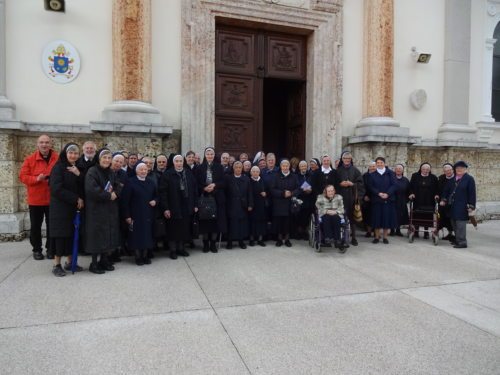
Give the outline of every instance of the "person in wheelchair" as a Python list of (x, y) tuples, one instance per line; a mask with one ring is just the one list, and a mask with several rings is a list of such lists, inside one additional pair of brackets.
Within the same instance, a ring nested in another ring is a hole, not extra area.
[(323, 194), (318, 196), (316, 203), (316, 207), (318, 211), (318, 215), (324, 235), (325, 243), (330, 245), (333, 241), (335, 247), (341, 249), (344, 253), (349, 244), (341, 243), (341, 223), (344, 213), (343, 197), (337, 194), (333, 185), (328, 185), (323, 189)]

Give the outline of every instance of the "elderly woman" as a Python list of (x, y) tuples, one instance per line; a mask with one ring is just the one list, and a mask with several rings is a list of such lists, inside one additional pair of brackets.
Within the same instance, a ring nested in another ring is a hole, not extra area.
[(318, 215), (321, 222), (326, 244), (330, 244), (333, 242), (335, 247), (340, 249), (340, 253), (345, 253), (348, 246), (346, 243), (341, 243), (341, 223), (344, 213), (343, 197), (337, 194), (333, 185), (327, 185), (324, 190), (323, 194), (318, 196), (316, 203), (316, 207), (318, 211)]
[(266, 234), (267, 225), (266, 212), (266, 208), (268, 200), (268, 194), (263, 180), (260, 176), (260, 168), (254, 165), (251, 170), (251, 176), (250, 180), (251, 190), (253, 197), (253, 208), (250, 212), (249, 216), (250, 222), (250, 240), (249, 245), (254, 246), (256, 241), (261, 246), (265, 247), (264, 237)]
[[(413, 206), (413, 210), (422, 210), (433, 211), (437, 199), (439, 199), (439, 190), (437, 177), (431, 173), (431, 165), (426, 162), (421, 164), (418, 172), (413, 173), (410, 182), (410, 193), (409, 198), (414, 201)], [(422, 216), (418, 213), (414, 213), (414, 219), (427, 219), (426, 215)], [(427, 239), (429, 238), (428, 226), (424, 227), (424, 238)], [(415, 237), (419, 237), (419, 227), (415, 225)]]
[[(195, 173), (198, 189), (198, 193), (202, 194), (206, 199), (215, 200), (216, 208), (216, 218), (204, 219), (200, 218), (199, 223), (199, 231), (203, 236), (203, 253), (210, 251), (217, 254), (218, 250), (216, 245), (217, 233), (227, 233), (226, 209), (224, 188), (225, 189), (224, 171), (221, 165), (215, 162), (215, 149), (212, 147), (207, 147), (204, 152), (204, 161), (196, 168)], [(202, 213), (200, 210), (200, 216)]]
[(156, 187), (153, 181), (147, 178), (148, 174), (148, 166), (142, 161), (137, 163), (135, 172), (136, 176), (132, 177), (125, 186), (121, 201), (123, 219), (129, 227), (128, 242), (128, 247), (135, 251), (135, 260), (137, 265), (151, 264), (150, 257), (147, 256), (147, 251), (154, 246), (153, 230), (153, 226), (155, 215), (155, 208), (158, 202), (157, 191)]
[(292, 224), (293, 238), (308, 240), (308, 226), (311, 215), (313, 211), (314, 203), (316, 197), (312, 193), (311, 173), (308, 169), (307, 161), (303, 160), (298, 163), (297, 175), (301, 192), (297, 197), (303, 202), (300, 207), (300, 211), (295, 215), (292, 216)]
[(197, 166), (195, 160), (195, 155), (194, 151), (187, 151), (185, 155), (185, 166), (188, 167), (194, 174), (194, 171)]
[(283, 242), (287, 247), (291, 247), (292, 245), (289, 239), (290, 231), (291, 201), (293, 197), (297, 197), (300, 193), (300, 187), (297, 175), (290, 172), (290, 163), (286, 158), (280, 162), (280, 172), (275, 175), (271, 185), (270, 190), (273, 200), (272, 210), (274, 230), (278, 237), (276, 244), (277, 247), (283, 246)]
[[(119, 188), (115, 175), (110, 167), (112, 158), (111, 150), (104, 148), (97, 153), (97, 164), (89, 169), (85, 178), (85, 194), (86, 200), (85, 204), (86, 220), (85, 224), (86, 246), (86, 251), (92, 254), (92, 262), (89, 268), (89, 271), (96, 274), (101, 274), (107, 271), (111, 271), (115, 270), (108, 260), (108, 254), (120, 246), (119, 215), (118, 196), (116, 192)], [(100, 256), (99, 263), (96, 259)]]
[(374, 229), (375, 238), (372, 242), (375, 244), (380, 242), (380, 230), (383, 230), (383, 244), (389, 244), (387, 236), (390, 229), (395, 227), (396, 221), (395, 197), (397, 189), (396, 179), (394, 173), (386, 167), (384, 157), (377, 157), (375, 161), (376, 163), (376, 172), (369, 174), (367, 188), (370, 192), (370, 199), (372, 207), (371, 220), (371, 225)]
[(341, 154), (340, 162), (337, 169), (337, 174), (339, 182), (338, 193), (342, 196), (345, 210), (350, 222), (350, 227), (351, 243), (353, 246), (357, 246), (358, 242), (356, 238), (356, 223), (353, 216), (355, 203), (357, 199), (362, 200), (365, 192), (363, 181), (361, 173), (353, 164), (353, 159), (352, 154), (348, 151), (346, 151)]
[(171, 259), (177, 259), (177, 255), (184, 256), (190, 256), (184, 247), (184, 243), (191, 240), (190, 226), (193, 220), (193, 216), (197, 211), (196, 200), (198, 196), (197, 185), (194, 177), (189, 168), (184, 166), (184, 158), (180, 155), (176, 155), (173, 159), (173, 168), (168, 170), (162, 177), (160, 181), (159, 193), (160, 199), (160, 207), (163, 214), (167, 221), (167, 236), (165, 240), (166, 243), (169, 239), (172, 243), (170, 254)]
[[(115, 174), (115, 178), (117, 183), (116, 194), (120, 197), (124, 187), (129, 177), (126, 172), (123, 168), (125, 161), (124, 154), (117, 152), (112, 154), (111, 170)], [(109, 260), (113, 263), (121, 262), (121, 254), (126, 248), (126, 242), (128, 231), (127, 227), (121, 221), (120, 230), (120, 247), (112, 252), (109, 257)]]
[(403, 236), (400, 229), (402, 225), (409, 225), (408, 206), (407, 207), (410, 188), (410, 183), (408, 179), (404, 176), (404, 166), (401, 164), (397, 164), (394, 170), (396, 178), (397, 187), (396, 198), (395, 202), (397, 215), (397, 223), (395, 228), (391, 229), (390, 235)]
[[(75, 164), (79, 157), (79, 147), (74, 143), (67, 143), (59, 155), (59, 158), (52, 170), (49, 182), (50, 190), (49, 222), (50, 228), (49, 247), (55, 254), (52, 272), (57, 277), (65, 276), (65, 272), (71, 269), (73, 238), (74, 234), (74, 228), (73, 221), (77, 212), (84, 207), (82, 185), (80, 180), (81, 173)], [(63, 269), (61, 265), (61, 261), (62, 257), (68, 257)], [(81, 267), (77, 265), (76, 272), (82, 271)]]
[(320, 163), (319, 159), (315, 158), (311, 158), (309, 162), (309, 168), (311, 172), (311, 174), (315, 172), (319, 169), (321, 163)]
[(363, 184), (365, 188), (365, 194), (363, 198), (362, 206), (362, 210), (363, 222), (366, 228), (366, 232), (365, 237), (369, 238), (372, 236), (371, 217), (371, 200), (370, 191), (367, 189), (369, 176), (369, 175), (377, 170), (375, 161), (370, 161), (367, 171), (362, 175), (363, 180)]
[(470, 215), (476, 209), (476, 187), (474, 178), (467, 173), (468, 165), (463, 161), (459, 161), (454, 164), (455, 176), (451, 183), (446, 184), (441, 202), (441, 206), (449, 205), (451, 223), (455, 232), (455, 241), (454, 248), (467, 248), (466, 229), (466, 225)]
[(248, 237), (249, 227), (248, 214), (253, 208), (253, 196), (251, 190), (249, 178), (243, 174), (243, 166), (241, 162), (237, 161), (233, 164), (233, 174), (225, 176), (226, 195), (228, 223), (228, 240), (226, 248), (231, 250), (233, 241), (238, 241), (240, 249), (246, 249), (246, 245), (244, 239)]
[[(439, 225), (439, 229), (446, 228), (448, 232), (446, 236), (442, 238), (451, 242), (455, 242), (455, 237), (453, 234), (453, 228), (451, 224), (449, 206), (446, 205), (444, 206), (439, 205), (439, 210), (440, 218)], [(443, 197), (443, 193), (446, 185), (453, 182), (455, 176), (454, 171), (453, 165), (449, 163), (445, 163), (442, 167), (444, 173), (438, 177), (438, 192), (441, 198)]]
[(244, 162), (243, 161), (242, 167), (243, 165), (243, 170), (242, 172), (244, 176), (250, 177), (250, 171), (252, 167), (252, 165), (250, 161), (248, 160)]

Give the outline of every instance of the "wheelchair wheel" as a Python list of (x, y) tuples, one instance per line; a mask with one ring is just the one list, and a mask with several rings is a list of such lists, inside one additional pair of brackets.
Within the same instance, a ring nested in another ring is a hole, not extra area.
[(314, 215), (311, 215), (310, 223), (309, 228), (309, 245), (310, 247), (314, 247), (315, 246), (316, 236), (315, 224), (314, 219)]

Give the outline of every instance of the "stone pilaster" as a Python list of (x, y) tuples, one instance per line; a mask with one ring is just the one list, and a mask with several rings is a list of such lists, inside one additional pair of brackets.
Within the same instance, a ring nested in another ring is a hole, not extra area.
[(113, 52), (113, 102), (102, 111), (102, 121), (91, 122), (91, 129), (99, 131), (119, 131), (138, 132), (171, 133), (173, 129), (162, 124), (162, 118), (159, 110), (152, 106), (151, 101), (152, 86), (151, 81), (151, 0), (113, 0), (112, 28)]
[(444, 94), (443, 123), (438, 130), (438, 141), (442, 144), (452, 144), (458, 141), (477, 142), (477, 129), (469, 125), (469, 84), (470, 62), (470, 48), (471, 0), (446, 0), (445, 17), (445, 45), (444, 68)]
[[(5, 120), (13, 120), (15, 117), (15, 106), (6, 96), (6, 45), (5, 22), (5, 0), (0, 0), (0, 121)], [(1, 123), (0, 127), (2, 127)]]
[(349, 138), (349, 143), (356, 143), (369, 141), (400, 142), (412, 143), (414, 141), (409, 139), (409, 129), (400, 127), (399, 123), (392, 118), (393, 114), (393, 60), (394, 38), (394, 7), (393, 0), (364, 0), (364, 50), (363, 59), (364, 63), (363, 72), (363, 118), (356, 126), (354, 136)]

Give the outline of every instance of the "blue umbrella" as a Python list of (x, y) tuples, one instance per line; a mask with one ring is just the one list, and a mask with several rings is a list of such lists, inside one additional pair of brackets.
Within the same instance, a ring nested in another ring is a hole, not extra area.
[(80, 211), (77, 211), (73, 221), (74, 226), (75, 230), (74, 229), (73, 248), (71, 270), (74, 275), (77, 265), (78, 255), (79, 233), (79, 229), (81, 221), (80, 215)]

